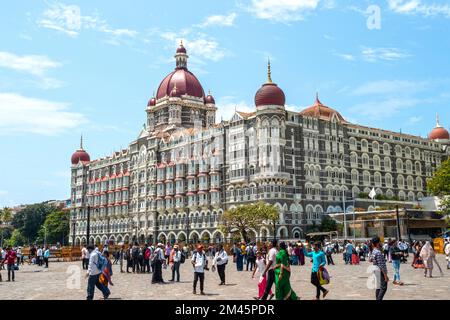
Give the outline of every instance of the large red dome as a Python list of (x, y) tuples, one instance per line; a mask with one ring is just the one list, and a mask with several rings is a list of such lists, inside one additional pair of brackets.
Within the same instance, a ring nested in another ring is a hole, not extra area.
[(430, 140), (448, 140), (450, 139), (450, 135), (448, 131), (445, 128), (441, 127), (436, 127), (430, 132), (429, 137)]
[(185, 95), (200, 98), (205, 98), (205, 94), (202, 86), (199, 81), (194, 74), (187, 69), (187, 64), (188, 56), (186, 53), (186, 49), (181, 43), (178, 49), (177, 49), (175, 57), (176, 61), (176, 69), (164, 78), (161, 83), (158, 89), (156, 97), (157, 100), (161, 99), (167, 96), (170, 96), (175, 86), (176, 88), (176, 96), (179, 97)]
[(160, 85), (158, 89), (156, 98), (161, 99), (165, 97), (170, 95), (175, 85), (178, 96), (187, 95), (200, 98), (204, 98), (205, 94), (203, 88), (198, 80), (195, 75), (186, 69), (177, 69), (164, 78)]
[(315, 103), (311, 106), (307, 108), (300, 112), (300, 115), (308, 117), (311, 117), (320, 119), (328, 121), (331, 121), (333, 116), (336, 115), (340, 122), (346, 122), (346, 121), (339, 112), (327, 106), (323, 105), (319, 99), (318, 95), (317, 93)]
[(429, 137), (430, 140), (450, 140), (450, 136), (449, 132), (445, 128), (440, 125), (439, 120), (439, 116), (437, 113), (436, 118), (436, 127), (430, 132)]
[(268, 64), (268, 79), (266, 83), (258, 90), (255, 96), (255, 103), (256, 107), (271, 105), (282, 106), (284, 107), (285, 103), (285, 94), (276, 84), (272, 82), (271, 75), (271, 65), (269, 59)]
[(81, 149), (79, 150), (78, 150), (72, 155), (71, 160), (72, 165), (77, 165), (80, 161), (85, 162), (90, 162), (90, 157), (88, 153), (85, 150)]
[(255, 103), (256, 107), (270, 105), (285, 106), (285, 94), (276, 84), (272, 83), (266, 83), (259, 89), (255, 96)]

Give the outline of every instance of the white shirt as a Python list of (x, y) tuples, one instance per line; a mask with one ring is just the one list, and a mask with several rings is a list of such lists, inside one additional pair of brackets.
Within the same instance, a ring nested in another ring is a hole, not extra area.
[(269, 264), (271, 260), (274, 263), (272, 263), (270, 268), (273, 270), (276, 264), (276, 256), (278, 252), (276, 248), (271, 248), (268, 253), (267, 256), (267, 264)]
[(97, 268), (98, 259), (98, 255), (101, 254), (98, 250), (97, 248), (96, 250), (92, 251), (92, 252), (90, 255), (88, 269), (88, 274), (91, 275), (97, 275), (101, 273), (102, 272), (101, 270)]
[(165, 261), (164, 250), (158, 247), (154, 252), (154, 258), (161, 261)]
[(179, 249), (178, 251), (174, 251), (173, 260), (175, 262), (180, 262), (181, 258), (181, 252)]
[(213, 261), (213, 265), (222, 265), (228, 262), (228, 256), (225, 250), (223, 250), (218, 252), (217, 252), (215, 256)]
[(40, 247), (37, 251), (37, 256), (42, 256), (43, 254), (43, 252), (41, 248)]
[(205, 255), (204, 252), (200, 253), (197, 252), (193, 254), (191, 261), (194, 262), (194, 268), (195, 272), (200, 273), (204, 273), (204, 268), (206, 265), (207, 260)]

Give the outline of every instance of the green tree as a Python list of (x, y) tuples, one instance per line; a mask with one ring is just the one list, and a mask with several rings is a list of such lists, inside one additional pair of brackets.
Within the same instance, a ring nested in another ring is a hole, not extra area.
[(6, 207), (0, 210), (0, 224), (7, 224), (11, 223), (11, 222), (13, 218), (12, 214), (12, 210), (10, 208)]
[(27, 240), (21, 233), (18, 229), (14, 229), (11, 236), (7, 241), (6, 239), (6, 243), (10, 246), (23, 246), (27, 244)]
[(15, 214), (10, 224), (15, 228), (13, 229), (18, 229), (23, 236), (29, 243), (34, 242), (37, 236), (39, 230), (41, 226), (44, 222), (47, 216), (51, 213), (55, 211), (55, 209), (45, 204), (34, 204), (26, 207), (22, 210)]
[(441, 213), (445, 215), (450, 214), (450, 159), (444, 161), (437, 170), (434, 175), (427, 183), (427, 187), (429, 192), (435, 196), (439, 197), (441, 203), (439, 209)]
[(70, 224), (70, 215), (68, 211), (56, 211), (47, 215), (46, 219), (39, 229), (38, 234), (37, 241), (43, 244), (45, 240), (47, 244), (66, 243), (68, 239)]
[(324, 215), (322, 218), (321, 223), (319, 228), (320, 232), (324, 232), (337, 231), (337, 225), (336, 221), (329, 216), (328, 215)]
[(236, 208), (228, 210), (223, 214), (219, 227), (221, 231), (225, 234), (238, 232), (243, 240), (247, 240), (248, 232), (252, 229), (259, 230), (264, 223), (272, 225), (279, 219), (279, 213), (276, 207), (273, 206), (264, 202), (258, 202), (252, 204), (240, 206)]

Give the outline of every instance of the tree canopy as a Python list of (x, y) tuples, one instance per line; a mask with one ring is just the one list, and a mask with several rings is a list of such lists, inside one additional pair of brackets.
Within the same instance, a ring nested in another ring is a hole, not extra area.
[(258, 230), (264, 223), (271, 224), (279, 219), (279, 213), (276, 207), (273, 206), (264, 202), (258, 202), (252, 204), (240, 206), (226, 211), (223, 215), (219, 227), (224, 234), (238, 232), (243, 240), (248, 240), (248, 232), (252, 229)]
[(437, 170), (434, 175), (427, 183), (427, 187), (429, 192), (435, 196), (439, 197), (441, 201), (440, 210), (443, 214), (450, 214), (450, 159), (444, 161)]
[(47, 216), (55, 210), (54, 208), (45, 204), (34, 204), (26, 207), (22, 210), (15, 214), (11, 222), (11, 224), (15, 230), (18, 230), (23, 237), (29, 243), (33, 242), (37, 239), (38, 232), (41, 226), (44, 222)]
[(70, 216), (69, 212), (56, 211), (47, 215), (46, 219), (39, 229), (38, 234), (37, 241), (41, 243), (45, 243), (43, 242), (54, 244), (58, 243), (58, 242), (62, 244), (67, 242), (69, 233)]

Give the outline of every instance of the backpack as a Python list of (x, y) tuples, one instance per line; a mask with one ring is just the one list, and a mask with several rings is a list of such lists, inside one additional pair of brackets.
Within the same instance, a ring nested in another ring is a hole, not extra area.
[(248, 256), (249, 258), (253, 258), (255, 255), (255, 253), (253, 249), (253, 246), (249, 246), (248, 251)]
[(145, 260), (149, 260), (151, 255), (151, 252), (149, 248), (147, 248), (145, 252), (144, 260), (145, 258)]
[(181, 264), (185, 263), (186, 257), (184, 253), (185, 252), (181, 252), (180, 262)]
[(139, 249), (138, 247), (134, 247), (133, 249), (132, 247), (132, 257), (134, 258), (138, 258), (139, 256)]
[(99, 252), (97, 252), (98, 258), (96, 265), (99, 270), (102, 271), (106, 267), (107, 263), (107, 259)]

